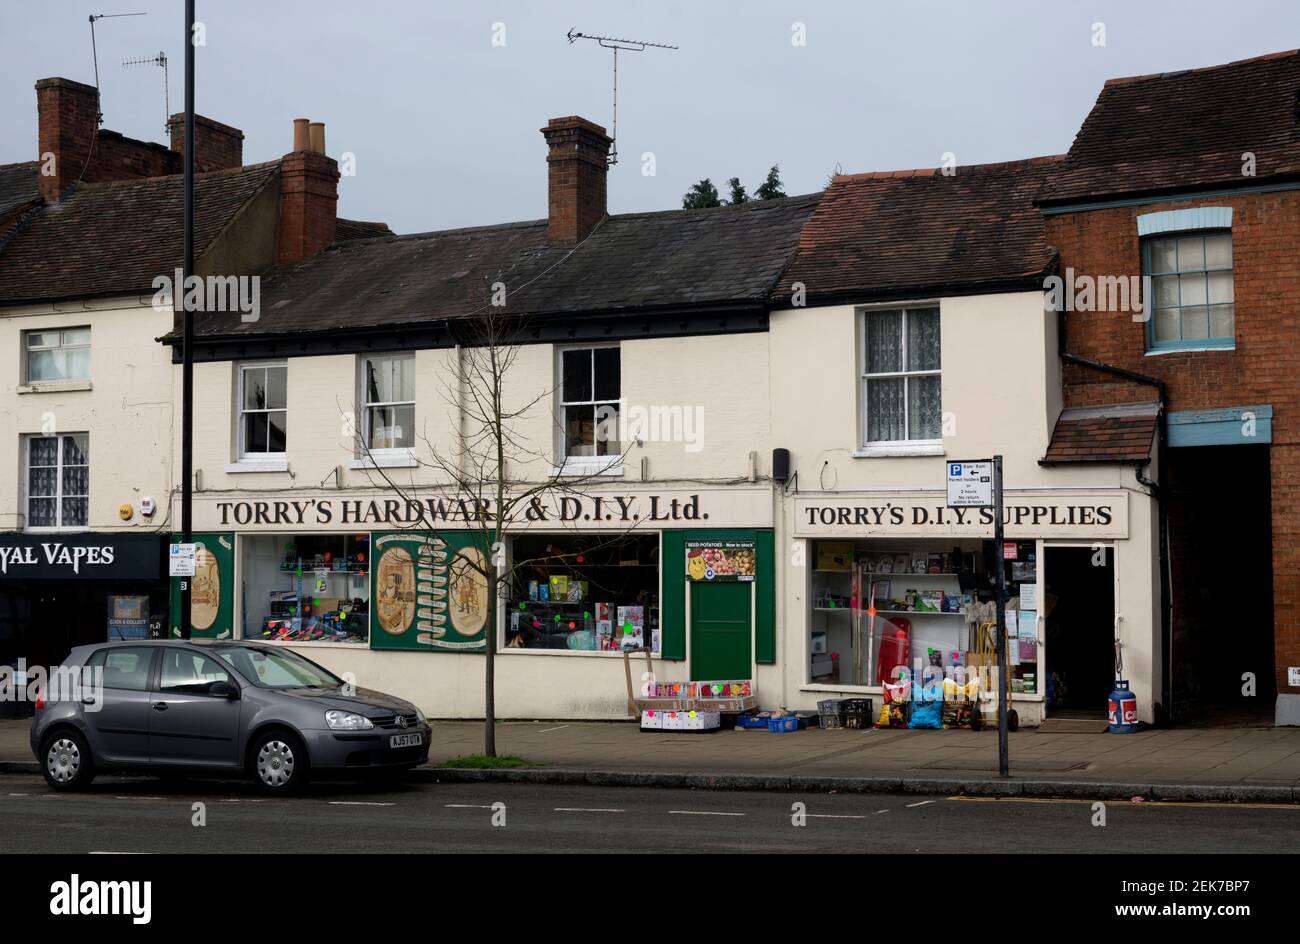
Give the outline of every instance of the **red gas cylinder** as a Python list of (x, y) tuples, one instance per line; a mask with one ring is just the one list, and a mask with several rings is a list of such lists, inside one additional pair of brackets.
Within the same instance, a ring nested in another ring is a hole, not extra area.
[(909, 664), (911, 622), (904, 617), (886, 621), (882, 638), (876, 676), (876, 684), (894, 681), (896, 668), (900, 667), (907, 668)]

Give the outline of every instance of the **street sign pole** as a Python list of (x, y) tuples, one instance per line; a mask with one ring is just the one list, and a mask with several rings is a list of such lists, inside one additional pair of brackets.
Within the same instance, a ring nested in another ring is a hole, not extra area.
[[(186, 282), (193, 271), (194, 259), (194, 55), (195, 1), (185, 0), (185, 59), (183, 189), (183, 240), (181, 284), (173, 287), (173, 308), (178, 298), (182, 304), (182, 356), (181, 519), (182, 543), (189, 544), (193, 541), (192, 520), (193, 463), (192, 458), (193, 416), (193, 316), (187, 301)], [(180, 597), (180, 633), (182, 640), (191, 638), (192, 614), (192, 577), (182, 579)]]
[(1004, 562), (1003, 485), (1002, 455), (994, 455), (993, 460), (993, 480), (995, 516), (994, 536), (996, 568), (995, 594), (997, 627), (996, 652), (998, 667), (998, 699), (999, 775), (1006, 778), (1009, 774), (1008, 713), (1008, 661), (1005, 616), (1005, 566)]

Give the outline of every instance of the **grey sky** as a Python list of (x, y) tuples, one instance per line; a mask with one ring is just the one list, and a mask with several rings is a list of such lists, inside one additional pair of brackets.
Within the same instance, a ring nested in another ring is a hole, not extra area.
[[(1292, 0), (1089, 2), (1084, 0), (873, 2), (719, 0), (715, 2), (559, 2), (198, 0), (199, 19), (207, 25), (207, 46), (197, 51), (197, 111), (245, 130), (245, 161), (270, 160), (290, 149), (292, 117), (325, 121), (330, 155), (354, 152), (358, 174), (341, 182), (340, 215), (387, 222), (400, 233), (542, 217), (546, 211), (545, 146), (538, 129), (551, 117), (576, 113), (609, 127), (611, 54), (590, 43), (567, 44), (567, 29), (676, 44), (681, 50), (620, 54), (619, 165), (610, 171), (611, 212), (675, 208), (691, 182), (708, 175), (717, 185), (737, 174), (752, 192), (772, 163), (779, 163), (788, 194), (820, 189), (838, 163), (845, 172), (936, 166), (948, 150), (963, 164), (1064, 152), (1106, 78), (1203, 66), (1300, 46), (1300, 4)], [(184, 97), (181, 0), (56, 0), (24, 5), (10, 0), (0, 10), (0, 163), (36, 158), (35, 80), (46, 75), (93, 81), (87, 14), (148, 11), (148, 16), (99, 21), (97, 28), (105, 126), (135, 137), (164, 141), (162, 73), (154, 67), (122, 68), (122, 59), (165, 52), (171, 60), (171, 106), (179, 112)], [(805, 23), (807, 46), (792, 45), (792, 23)], [(642, 153), (655, 154), (656, 176), (641, 174)], [(1105, 47), (1093, 45), (1093, 23), (1105, 23)], [(492, 45), (494, 23), (505, 24), (505, 46)]]

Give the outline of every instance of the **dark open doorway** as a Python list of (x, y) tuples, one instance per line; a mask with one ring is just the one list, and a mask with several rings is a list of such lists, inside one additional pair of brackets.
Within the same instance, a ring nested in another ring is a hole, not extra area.
[(1045, 596), (1043, 602), (1045, 621), (1046, 667), (1048, 677), (1049, 717), (1071, 716), (1104, 719), (1107, 713), (1107, 697), (1114, 686), (1114, 552), (1109, 546), (1091, 547), (1046, 546), (1044, 550)]
[[(1171, 645), (1172, 721), (1267, 723), (1272, 721), (1275, 697), (1270, 470), (1268, 445), (1228, 445), (1169, 449), (1167, 501), (1169, 518), (1172, 610)], [(1247, 695), (1253, 678), (1254, 695)]]

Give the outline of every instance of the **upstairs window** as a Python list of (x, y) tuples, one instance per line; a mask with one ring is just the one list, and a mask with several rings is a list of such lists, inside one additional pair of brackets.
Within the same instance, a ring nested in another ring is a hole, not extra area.
[(362, 359), (362, 381), (364, 405), (363, 422), (364, 441), (370, 451), (397, 449), (410, 449), (414, 448), (415, 386), (415, 357), (411, 354), (366, 357)]
[(1230, 230), (1151, 236), (1143, 242), (1144, 273), (1150, 277), (1148, 304), (1148, 345), (1151, 350), (1209, 347), (1232, 347), (1235, 343), (1234, 290), (1232, 264), (1232, 240)]
[(63, 329), (36, 330), (25, 332), (25, 381), (32, 384), (65, 381), (90, 380), (90, 327), (78, 327)]
[(940, 355), (940, 325), (938, 308), (910, 308), (884, 311), (869, 310), (862, 313), (861, 334), (862, 339), (860, 388), (861, 438), (864, 447), (910, 444), (937, 444), (941, 442)]
[(559, 420), (563, 438), (562, 455), (563, 460), (619, 456), (620, 444), (617, 438), (621, 381), (620, 350), (615, 346), (562, 349), (560, 366), (561, 372), (559, 407)]
[(27, 528), (34, 529), (85, 528), (88, 524), (88, 481), (89, 477), (88, 434), (82, 433), (53, 436), (36, 436), (27, 438)]
[(240, 447), (239, 452), (240, 458), (259, 459), (270, 457), (281, 457), (285, 454), (287, 441), (287, 364), (257, 364), (240, 366)]

